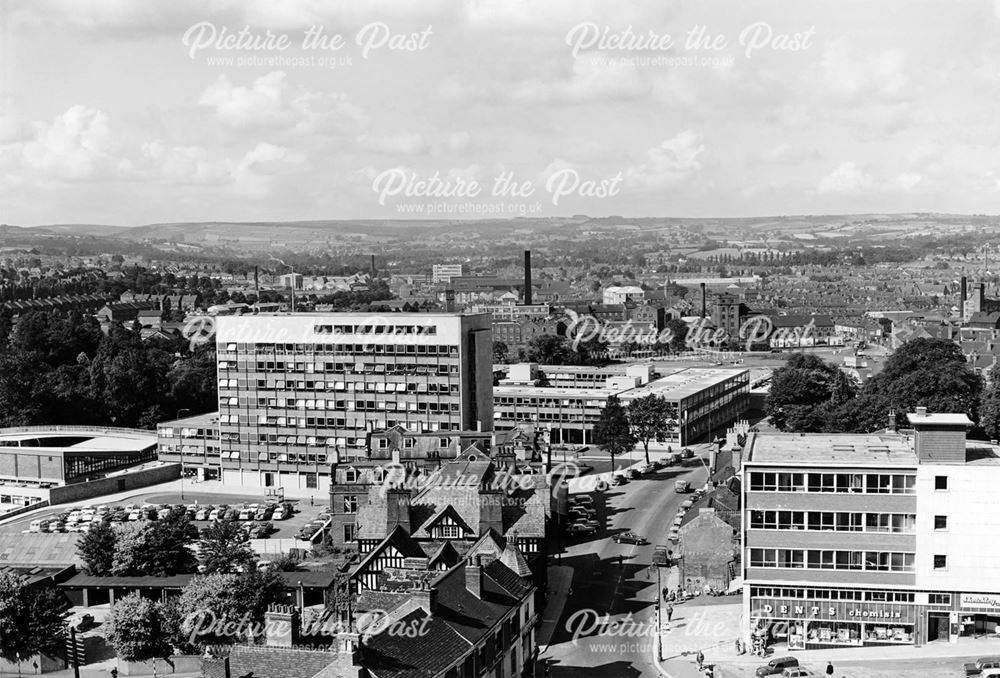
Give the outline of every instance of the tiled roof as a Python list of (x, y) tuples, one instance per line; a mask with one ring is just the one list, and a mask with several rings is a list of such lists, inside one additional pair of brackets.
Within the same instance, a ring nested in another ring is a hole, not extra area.
[(472, 644), (439, 616), (432, 616), (429, 621), (424, 621), (427, 615), (421, 608), (403, 617), (400, 621), (404, 628), (419, 627), (425, 632), (417, 638), (397, 633), (381, 633), (370, 638), (363, 648), (362, 663), (374, 678), (433, 678), (443, 673), (471, 648)]
[(331, 651), (313, 650), (267, 646), (255, 646), (235, 645), (230, 654), (230, 673), (234, 676), (241, 676), (250, 674), (255, 678), (312, 678), (333, 664), (347, 663), (347, 659)]

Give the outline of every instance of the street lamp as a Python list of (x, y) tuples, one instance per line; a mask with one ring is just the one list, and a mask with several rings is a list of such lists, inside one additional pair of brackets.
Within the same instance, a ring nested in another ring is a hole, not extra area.
[[(184, 483), (185, 469), (184, 462), (185, 460), (183, 427), (181, 427), (180, 432), (181, 444), (180, 455), (181, 459), (180, 492), (180, 497), (183, 502), (184, 499)], [(182, 408), (177, 411), (175, 421), (180, 421), (182, 413), (191, 412), (190, 408)]]

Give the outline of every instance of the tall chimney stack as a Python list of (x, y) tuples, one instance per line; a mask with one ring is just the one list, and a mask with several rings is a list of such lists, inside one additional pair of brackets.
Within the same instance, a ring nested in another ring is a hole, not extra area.
[(706, 282), (700, 283), (701, 295), (701, 316), (702, 318), (706, 317), (707, 313), (706, 296)]
[(967, 299), (967, 294), (968, 290), (967, 285), (967, 278), (963, 275), (960, 280), (960, 315), (964, 320), (965, 310), (965, 306)]
[(532, 288), (531, 255), (530, 250), (524, 250), (524, 284), (523, 303), (526, 305), (532, 305)]
[(370, 275), (373, 280), (376, 276), (375, 255), (371, 253), (370, 260)]

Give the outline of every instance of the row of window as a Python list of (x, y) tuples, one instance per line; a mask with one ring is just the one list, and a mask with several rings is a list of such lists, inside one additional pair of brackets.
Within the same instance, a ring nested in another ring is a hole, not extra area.
[(915, 593), (908, 591), (881, 591), (830, 589), (787, 588), (777, 587), (762, 587), (750, 586), (750, 594), (753, 597), (793, 599), (881, 602), (914, 603), (915, 599)]
[(342, 335), (346, 334), (377, 335), (437, 335), (437, 327), (432, 325), (384, 325), (362, 324), (358, 325), (338, 324), (333, 325), (319, 324), (313, 326), (314, 334), (329, 334)]
[[(316, 401), (309, 400), (304, 409), (324, 409), (323, 405), (325, 401), (325, 409), (341, 411), (375, 411), (379, 410), (439, 413), (459, 412), (459, 403), (455, 402), (448, 403), (432, 402), (401, 402), (380, 400)], [(257, 417), (257, 425), (286, 426), (288, 421), (297, 421), (295, 417), (262, 414)]]
[[(220, 435), (220, 441), (224, 443), (253, 445), (257, 444), (278, 445), (322, 446), (356, 448), (367, 448), (366, 437), (337, 437), (282, 435), (276, 433), (234, 432), (222, 431)], [(375, 422), (378, 428), (389, 428), (399, 425), (413, 432), (460, 431), (462, 426), (457, 422), (401, 422), (393, 420)], [(353, 431), (363, 431), (365, 427), (359, 424)]]
[(835, 493), (902, 494), (913, 494), (915, 490), (916, 476), (911, 474), (861, 473), (812, 473), (790, 472), (767, 472), (755, 471), (750, 473), (749, 491)]
[(916, 516), (911, 514), (844, 512), (751, 510), (750, 515), (750, 529), (869, 532), (914, 533)]
[[(291, 373), (298, 373), (308, 375), (335, 374), (346, 379), (351, 375), (377, 375), (386, 374), (409, 375), (439, 375), (458, 374), (458, 363), (445, 363), (437, 362), (433, 364), (399, 363), (388, 363), (346, 364), (342, 368), (329, 370), (311, 369), (312, 363), (308, 363), (309, 369), (274, 368), (266, 369), (262, 368), (237, 370), (237, 373), (256, 373), (279, 372), (284, 374)], [(220, 371), (234, 370), (236, 366), (224, 361), (219, 363)], [(284, 382), (290, 388), (295, 384), (301, 382), (271, 378), (271, 383)], [(269, 379), (257, 379), (251, 380), (241, 379), (240, 382), (264, 384), (268, 383)], [(317, 388), (323, 388), (323, 381), (315, 382)]]
[[(299, 382), (298, 389), (323, 389), (325, 383), (325, 388), (329, 391), (347, 392), (394, 393), (415, 395), (420, 394), (451, 395), (457, 396), (460, 390), (458, 383), (389, 382), (312, 382)], [(304, 398), (269, 396), (261, 396), (258, 390), (257, 404), (261, 406), (265, 405), (275, 407), (302, 407), (308, 399)], [(246, 384), (234, 384), (234, 380), (219, 379), (220, 388), (246, 388)], [(278, 390), (273, 388), (268, 390)]]
[(750, 553), (750, 566), (767, 568), (815, 569), (906, 572), (914, 572), (914, 554), (898, 552), (830, 550), (777, 549), (773, 548), (751, 548)]

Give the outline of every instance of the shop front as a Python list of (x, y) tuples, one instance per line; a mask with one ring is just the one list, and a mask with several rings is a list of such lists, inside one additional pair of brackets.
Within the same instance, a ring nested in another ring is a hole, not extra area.
[[(952, 637), (956, 634), (960, 637), (973, 637), (996, 636), (1000, 630), (1000, 594), (961, 593), (958, 597), (958, 611), (951, 613)], [(953, 643), (957, 638), (951, 637)]]
[(766, 644), (787, 643), (788, 650), (891, 645), (914, 645), (917, 611), (913, 604), (901, 603), (765, 598), (751, 598), (751, 636), (764, 637)]

